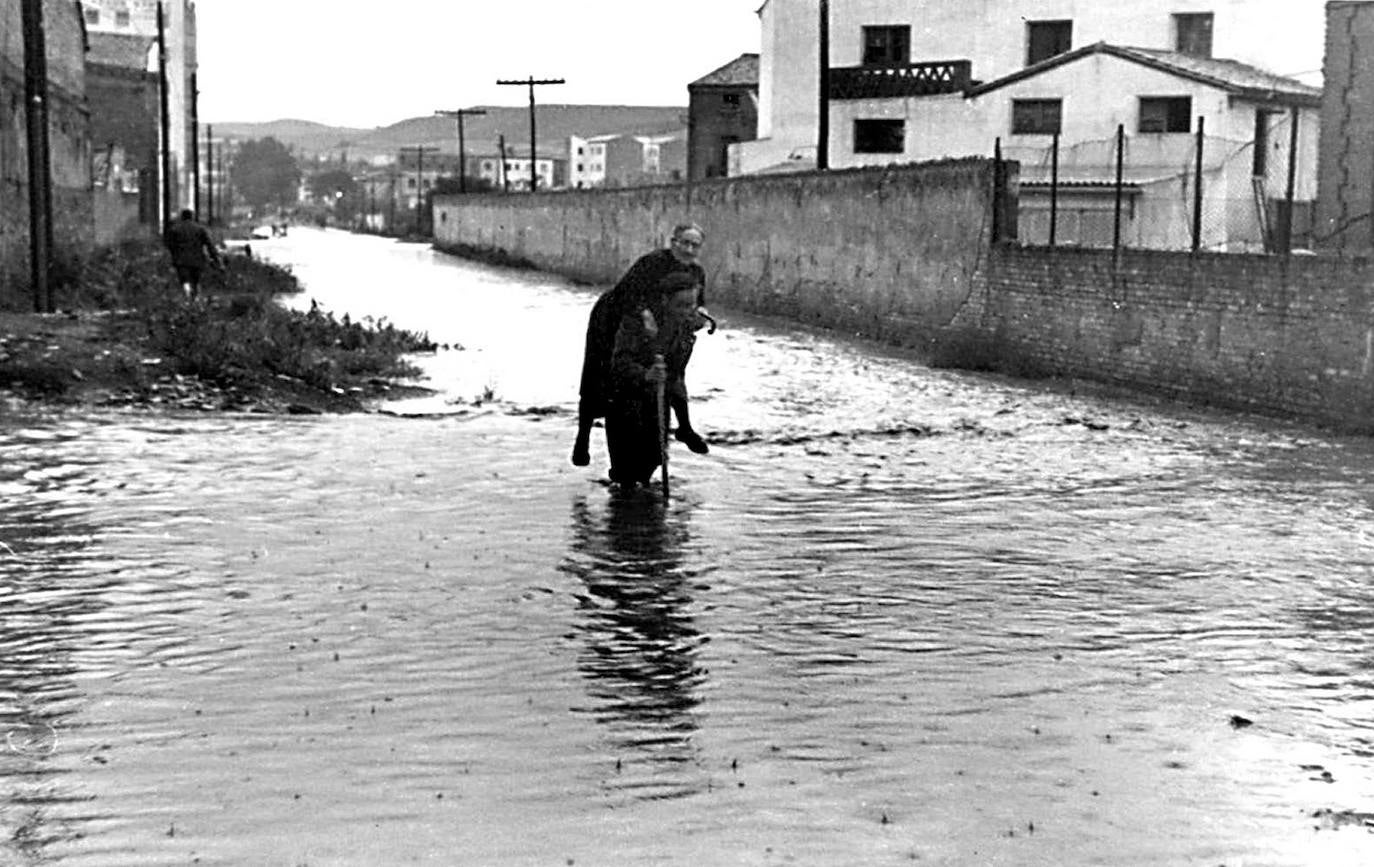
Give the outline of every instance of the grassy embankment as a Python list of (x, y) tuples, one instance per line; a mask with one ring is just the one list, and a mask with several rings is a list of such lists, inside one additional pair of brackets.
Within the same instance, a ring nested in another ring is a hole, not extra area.
[(56, 294), (61, 315), (0, 313), (0, 387), (25, 398), (76, 403), (115, 404), (159, 404), (207, 409), (248, 409), (260, 411), (349, 411), (363, 408), (363, 399), (387, 391), (393, 382), (419, 373), (403, 356), (436, 348), (427, 336), (395, 328), (384, 322), (354, 322), (317, 309), (304, 312), (288, 310), (273, 302), (276, 295), (301, 291), (295, 277), (286, 269), (240, 256), (227, 256), (225, 271), (206, 273), (200, 299), (186, 299), (175, 285), (165, 253), (155, 242), (141, 241), (103, 250), (69, 268)]

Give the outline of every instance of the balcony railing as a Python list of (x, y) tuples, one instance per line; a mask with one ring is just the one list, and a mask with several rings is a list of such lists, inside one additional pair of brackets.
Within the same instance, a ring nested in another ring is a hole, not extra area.
[(829, 99), (845, 99), (893, 98), (960, 93), (971, 86), (971, 61), (961, 60), (885, 66), (870, 65), (866, 66), (833, 68), (829, 70)]

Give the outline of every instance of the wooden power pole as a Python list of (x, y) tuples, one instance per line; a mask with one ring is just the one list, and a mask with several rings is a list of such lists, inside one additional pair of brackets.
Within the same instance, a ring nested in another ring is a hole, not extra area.
[(523, 85), (528, 86), (528, 94), (530, 121), (530, 174), (531, 194), (537, 191), (536, 129), (535, 94), (534, 89), (536, 85), (554, 85), (566, 83), (564, 79), (544, 79), (536, 80), (531, 76), (524, 80), (497, 80), (497, 85)]
[(466, 194), (466, 173), (464, 123), (464, 117), (485, 115), (487, 111), (479, 109), (457, 109), (455, 110), (436, 110), (435, 114), (439, 116), (455, 117), (456, 121), (458, 137), (459, 171), (459, 183), (460, 193)]
[(30, 245), (30, 269), (34, 308), (36, 312), (53, 312), (53, 301), (49, 279), (52, 260), (53, 241), (50, 148), (48, 129), (48, 77), (42, 0), (22, 0), (22, 24), (24, 44), (25, 108), (28, 154), (28, 190)]

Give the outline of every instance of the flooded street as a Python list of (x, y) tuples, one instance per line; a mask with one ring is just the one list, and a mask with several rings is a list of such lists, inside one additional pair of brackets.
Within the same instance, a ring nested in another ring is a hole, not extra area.
[(1374, 647), (1374, 446), (1273, 422), (928, 368), (879, 348), (720, 311), (721, 331), (700, 338), (689, 376), (696, 426), (714, 442), (710, 456), (672, 451), (673, 497), (612, 498), (605, 487), (604, 433), (595, 431), (591, 468), (569, 465), (583, 332), (595, 289), (528, 272), (495, 269), (382, 239), (299, 229), (254, 248), (293, 267), (308, 289), (289, 303), (382, 318), (454, 347), (423, 360), (438, 394), (353, 418), (124, 413), (0, 416), (0, 865), (256, 865), (527, 864), (1358, 865), (1374, 861)]

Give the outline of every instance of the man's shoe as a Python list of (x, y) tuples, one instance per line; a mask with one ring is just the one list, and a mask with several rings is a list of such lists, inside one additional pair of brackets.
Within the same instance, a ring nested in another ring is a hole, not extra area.
[(709, 450), (707, 443), (692, 429), (688, 429), (678, 428), (675, 433), (676, 439), (686, 445), (691, 452), (698, 454), (707, 454)]

